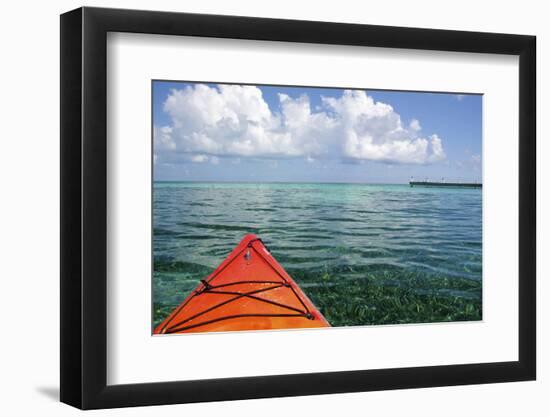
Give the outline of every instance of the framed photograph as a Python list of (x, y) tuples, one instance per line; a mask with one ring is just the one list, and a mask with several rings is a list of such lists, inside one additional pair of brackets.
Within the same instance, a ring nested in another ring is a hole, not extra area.
[(93, 8), (81, 8), (61, 15), (61, 401), (85, 409), (533, 380), (536, 375), (535, 37), (530, 36), (240, 17)]

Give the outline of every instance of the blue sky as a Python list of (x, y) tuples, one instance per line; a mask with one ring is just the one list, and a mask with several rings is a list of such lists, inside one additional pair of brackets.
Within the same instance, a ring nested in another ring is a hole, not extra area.
[(154, 180), (207, 181), (369, 182), (374, 183), (406, 183), (412, 176), (416, 179), (481, 181), (482, 117), (482, 96), (370, 90), (352, 90), (300, 87), (265, 86), (153, 81)]

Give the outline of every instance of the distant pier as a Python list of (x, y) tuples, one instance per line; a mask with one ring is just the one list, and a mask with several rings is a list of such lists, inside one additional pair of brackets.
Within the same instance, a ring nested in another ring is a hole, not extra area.
[(409, 183), (410, 187), (445, 187), (450, 188), (448, 187), (455, 188), (482, 188), (482, 183), (474, 183), (452, 182), (445, 182), (423, 181), (410, 181)]

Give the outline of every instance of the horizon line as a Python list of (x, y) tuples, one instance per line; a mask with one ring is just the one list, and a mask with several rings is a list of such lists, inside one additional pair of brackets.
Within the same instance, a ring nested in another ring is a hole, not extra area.
[(334, 181), (281, 181), (259, 180), (183, 180), (177, 179), (175, 180), (153, 180), (153, 183), (164, 182), (177, 182), (200, 183), (261, 183), (284, 184), (345, 184), (368, 185), (408, 185), (410, 182), (364, 182)]

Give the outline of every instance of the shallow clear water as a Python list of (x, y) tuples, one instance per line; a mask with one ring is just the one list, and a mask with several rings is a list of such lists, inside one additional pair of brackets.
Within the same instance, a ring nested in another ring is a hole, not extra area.
[(481, 189), (411, 188), (407, 185), (202, 183), (157, 182), (154, 186), (154, 273), (153, 279), (154, 323), (158, 323), (178, 305), (192, 289), (224, 259), (245, 234), (254, 233), (261, 237), (277, 260), (297, 282), (333, 325), (352, 325), (467, 320), (481, 320), (482, 234), (482, 193)]

